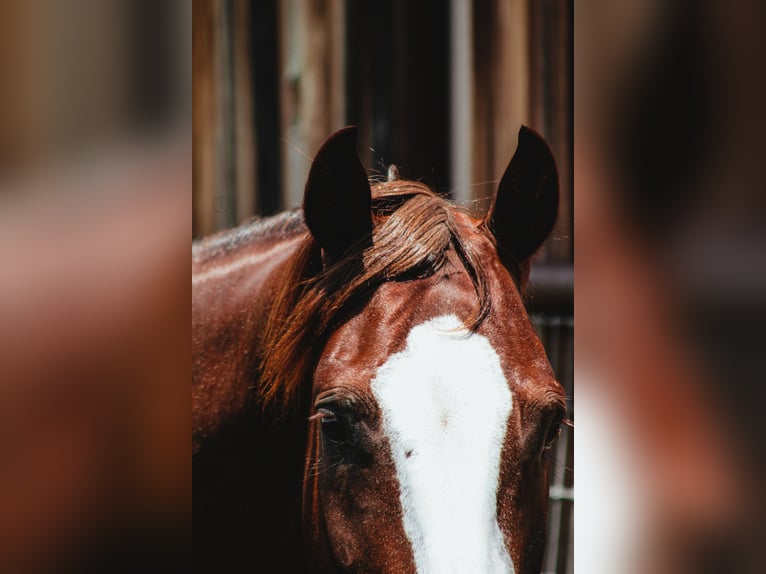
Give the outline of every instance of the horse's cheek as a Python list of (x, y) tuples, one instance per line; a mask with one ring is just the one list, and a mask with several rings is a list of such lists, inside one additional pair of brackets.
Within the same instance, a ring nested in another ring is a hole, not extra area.
[(396, 484), (392, 484), (392, 477), (381, 471), (378, 461), (365, 468), (350, 466), (336, 468), (331, 481), (327, 481), (322, 495), (326, 529), (332, 551), (338, 564), (348, 571), (357, 572), (375, 571), (404, 573), (414, 571), (408, 543), (402, 529), (399, 505), (391, 501), (398, 501)]
[(350, 569), (356, 561), (356, 556), (359, 554), (353, 530), (343, 517), (334, 512), (327, 512), (325, 517), (329, 539), (331, 549), (337, 563), (344, 568)]

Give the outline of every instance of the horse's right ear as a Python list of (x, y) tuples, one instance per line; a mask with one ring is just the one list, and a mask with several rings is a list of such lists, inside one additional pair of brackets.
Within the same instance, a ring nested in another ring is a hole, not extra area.
[(357, 153), (358, 128), (347, 127), (331, 135), (325, 142), (315, 156), (308, 177), (304, 193), (303, 208), (306, 225), (314, 238), (323, 250), (325, 259), (331, 261), (339, 259), (350, 246), (360, 240), (371, 235), (373, 225), (371, 210), (371, 191), (366, 172)]

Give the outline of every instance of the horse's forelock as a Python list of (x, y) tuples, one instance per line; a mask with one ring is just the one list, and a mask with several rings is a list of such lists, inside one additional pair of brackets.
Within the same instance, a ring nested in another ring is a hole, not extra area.
[(372, 236), (349, 250), (345, 257), (320, 271), (319, 250), (310, 236), (298, 250), (289, 264), (271, 308), (261, 347), (262, 360), (258, 393), (261, 404), (266, 408), (273, 408), (276, 415), (285, 414), (297, 401), (301, 390), (327, 337), (384, 282), (429, 276), (439, 270), (446, 260), (446, 253), (452, 246), (463, 263), (477, 293), (479, 304), (475, 313), (466, 323), (468, 328), (475, 330), (488, 313), (490, 304), (486, 278), (479, 256), (474, 251), (454, 217), (454, 206), (422, 183), (402, 180), (378, 183), (372, 189), (372, 206), (375, 225)]

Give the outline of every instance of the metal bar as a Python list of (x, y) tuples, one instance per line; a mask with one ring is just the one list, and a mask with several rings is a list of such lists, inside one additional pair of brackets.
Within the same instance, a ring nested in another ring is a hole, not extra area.
[(556, 485), (550, 488), (549, 495), (551, 499), (559, 500), (563, 500), (574, 501), (574, 489)]

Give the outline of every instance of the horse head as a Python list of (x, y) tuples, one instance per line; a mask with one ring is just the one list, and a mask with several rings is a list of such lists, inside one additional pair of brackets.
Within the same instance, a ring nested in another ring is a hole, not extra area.
[(271, 339), (264, 364), (264, 396), (276, 402), (301, 404), (309, 421), (303, 491), (303, 523), (311, 562), (318, 571), (389, 572), (539, 572), (542, 564), (551, 448), (565, 416), (565, 400), (522, 302), (531, 257), (549, 234), (558, 213), (558, 179), (553, 155), (541, 136), (526, 127), (520, 130), (518, 148), (502, 178), (488, 214), (481, 220), (461, 211), (421, 183), (394, 179), (371, 186), (356, 151), (356, 129), (348, 128), (330, 136), (313, 160), (304, 195), (304, 218), (312, 238), (306, 257), (320, 262), (297, 296), (285, 302), (288, 308), (272, 313)]

